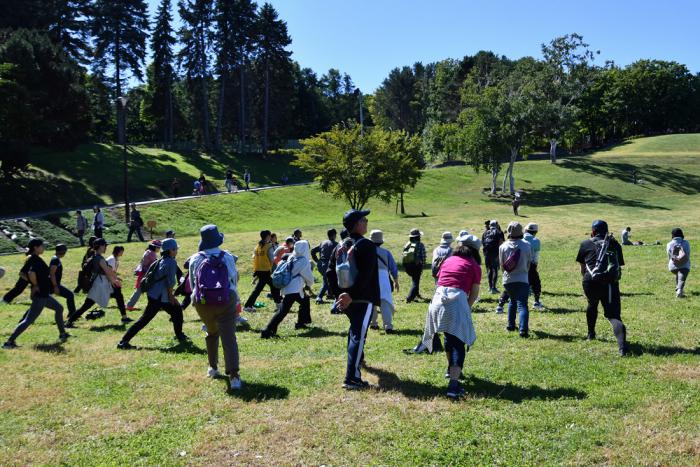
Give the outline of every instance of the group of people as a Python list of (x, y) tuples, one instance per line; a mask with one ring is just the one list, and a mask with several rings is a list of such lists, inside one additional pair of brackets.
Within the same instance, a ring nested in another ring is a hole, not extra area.
[[(134, 272), (136, 278), (135, 291), (125, 304), (118, 264), (125, 248), (114, 245), (111, 256), (105, 258), (108, 245), (104, 238), (90, 237), (78, 276), (78, 284), (73, 292), (63, 285), (62, 260), (68, 248), (58, 244), (48, 266), (41, 257), (46, 246), (41, 239), (32, 239), (27, 246), (27, 257), (14, 288), (2, 298), (8, 304), (31, 284), (31, 305), (3, 346), (7, 349), (17, 347), (16, 341), (46, 307), (54, 311), (60, 341), (65, 342), (78, 319), (96, 305), (103, 308), (114, 298), (124, 323), (130, 325), (116, 346), (123, 350), (134, 348), (130, 341), (162, 310), (170, 315), (176, 340), (184, 343), (190, 339), (183, 333), (183, 310), (192, 303), (204, 324), (210, 377), (219, 376), (218, 349), (220, 341), (223, 348), (225, 368), (232, 389), (241, 388), (236, 323), (246, 323), (240, 311), (254, 312), (259, 296), (267, 286), (276, 309), (259, 336), (264, 339), (276, 338), (278, 327), (296, 303), (299, 307), (295, 329), (306, 329), (311, 322), (310, 299), (323, 304), (326, 297), (332, 300), (331, 313), (345, 314), (349, 320), (346, 373), (342, 386), (350, 390), (368, 387), (361, 373), (368, 329), (377, 328), (380, 315), (385, 333), (393, 333), (394, 293), (399, 291), (399, 267), (390, 250), (384, 248), (384, 233), (380, 230), (368, 231), (368, 210), (350, 210), (343, 215), (340, 241), (336, 229), (329, 229), (325, 240), (312, 248), (298, 228), (280, 244), (272, 231), (263, 230), (252, 254), (255, 287), (244, 303), (238, 293), (238, 257), (221, 249), (225, 237), (214, 224), (201, 227), (198, 251), (186, 259), (183, 272), (177, 263), (178, 247), (174, 232), (169, 230), (163, 240), (151, 240)], [(482, 253), (491, 294), (500, 294), (496, 311), (501, 314), (508, 301), (507, 331), (518, 330), (521, 337), (529, 337), (529, 295), (534, 295), (534, 309), (545, 309), (540, 300), (541, 286), (538, 270), (541, 245), (536, 224), (509, 223), (504, 233), (496, 220), (488, 220), (481, 238), (462, 229), (455, 239), (449, 231), (442, 234), (439, 246), (433, 251), (430, 269), (436, 287), (428, 306), (422, 340), (411, 352), (432, 352), (444, 347), (447, 357), (448, 397), (459, 398), (464, 392), (459, 383), (466, 353), (477, 337), (470, 312), (480, 296)], [(587, 299), (588, 339), (594, 340), (599, 302), (617, 338), (620, 356), (628, 353), (626, 330), (621, 318), (620, 281), (624, 259), (622, 248), (609, 232), (607, 223), (599, 219), (592, 223), (590, 237), (581, 243), (576, 259), (581, 268), (583, 291)], [(406, 297), (407, 303), (422, 299), (419, 290), (422, 273), (427, 269), (427, 256), (422, 231), (411, 229), (399, 260), (412, 282)], [(675, 276), (676, 295), (681, 298), (690, 269), (690, 246), (679, 227), (675, 229), (667, 246), (668, 268)], [(136, 310), (138, 299), (145, 293), (148, 302), (141, 317), (133, 323), (126, 312)], [(314, 267), (322, 274), (322, 288), (314, 294)], [(82, 290), (87, 294), (83, 305), (76, 309), (74, 293)], [(54, 297), (64, 297), (69, 313), (64, 323), (63, 307)], [(503, 293), (497, 289), (498, 273), (502, 268)], [(99, 312), (91, 312), (87, 317), (99, 317)]]
[[(205, 195), (216, 191), (212, 184), (208, 182), (203, 172), (198, 179), (193, 182), (193, 188), (192, 195)], [(225, 173), (224, 184), (228, 193), (238, 192), (239, 188), (239, 183), (235, 176), (233, 170), (228, 167)], [(250, 188), (251, 174), (249, 170), (245, 169), (243, 176), (244, 188), (247, 192)]]

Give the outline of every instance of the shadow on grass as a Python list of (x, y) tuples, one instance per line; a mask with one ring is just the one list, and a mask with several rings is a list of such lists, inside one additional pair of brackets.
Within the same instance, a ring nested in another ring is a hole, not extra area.
[[(577, 399), (583, 399), (588, 396), (585, 392), (571, 388), (545, 388), (533, 385), (529, 386), (521, 386), (509, 383), (503, 384), (472, 376), (468, 376), (463, 386), (468, 396), (472, 396), (508, 400), (514, 403), (519, 403), (525, 400), (555, 400), (564, 398)], [(401, 380), (396, 374), (377, 368), (367, 367), (366, 370), (378, 377), (379, 389), (383, 391), (397, 391), (411, 399), (427, 399), (445, 395), (446, 386), (438, 386), (428, 383), (419, 382), (412, 380)]]
[(229, 378), (220, 378), (226, 382), (228, 395), (242, 400), (248, 402), (254, 401), (257, 402), (263, 402), (269, 400), (277, 400), (289, 398), (289, 389), (282, 386), (244, 381), (241, 390), (231, 390), (229, 386)]
[(635, 343), (629, 342), (629, 350), (632, 355), (639, 356), (646, 354), (650, 354), (656, 356), (668, 356), (685, 354), (686, 355), (700, 355), (700, 347), (690, 348), (686, 348), (675, 346), (656, 345)]
[(552, 292), (544, 291), (543, 290), (542, 295), (550, 296), (571, 297), (584, 297), (583, 292), (579, 293), (563, 292)]
[(331, 331), (318, 327), (312, 327), (297, 335), (296, 337), (311, 338), (320, 338), (340, 336), (343, 337), (347, 337), (347, 332), (343, 332)]
[(139, 350), (159, 351), (165, 353), (185, 354), (206, 355), (207, 353), (206, 349), (200, 348), (190, 341), (177, 343), (175, 346), (161, 348), (159, 347), (138, 347)]
[(584, 340), (585, 339), (581, 336), (565, 334), (553, 334), (543, 331), (536, 330), (531, 332), (536, 338), (541, 339), (546, 339), (557, 340), (565, 342), (572, 342)]
[(423, 331), (418, 329), (395, 329), (390, 333), (386, 333), (387, 335), (408, 336), (421, 336), (423, 335)]
[(89, 328), (87, 328), (91, 331), (96, 332), (102, 332), (116, 330), (120, 331), (124, 331), (126, 328), (125, 324), (105, 324), (107, 325), (92, 326)]
[(583, 309), (573, 309), (557, 307), (548, 307), (542, 310), (529, 310), (534, 313), (555, 314), (569, 314), (583, 312)]
[[(542, 207), (577, 204), (591, 204), (602, 203), (618, 206), (633, 207), (646, 209), (665, 210), (670, 210), (664, 207), (648, 204), (642, 201), (625, 199), (615, 195), (607, 194), (602, 194), (588, 187), (563, 185), (546, 185), (545, 187), (536, 190), (528, 191), (525, 198), (525, 206)], [(503, 201), (499, 199), (495, 201)]]
[(37, 344), (32, 347), (36, 350), (47, 353), (56, 354), (62, 354), (66, 352), (66, 351), (62, 343), (58, 342), (50, 344)]

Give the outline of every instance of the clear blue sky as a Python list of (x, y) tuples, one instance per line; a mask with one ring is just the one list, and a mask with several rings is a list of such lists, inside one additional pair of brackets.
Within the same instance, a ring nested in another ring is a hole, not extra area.
[[(270, 0), (288, 25), (292, 40), (293, 58), (304, 67), (310, 67), (320, 75), (332, 67), (348, 73), (364, 92), (372, 92), (394, 67), (413, 64), (416, 60), (426, 63), (448, 58), (458, 58), (484, 49), (513, 58), (540, 55), (540, 44), (560, 35), (573, 32), (582, 34), (593, 50), (601, 50), (595, 61), (601, 65), (608, 59), (622, 66), (641, 58), (651, 58), (679, 61), (695, 73), (700, 72), (700, 0), (558, 0), (317, 0)], [(149, 0), (152, 14), (159, 0)]]

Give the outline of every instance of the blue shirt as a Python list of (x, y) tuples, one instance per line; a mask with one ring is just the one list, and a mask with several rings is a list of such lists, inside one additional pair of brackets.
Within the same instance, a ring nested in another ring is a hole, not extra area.
[(156, 272), (155, 281), (151, 288), (147, 293), (148, 297), (159, 301), (163, 303), (168, 303), (169, 301), (168, 289), (173, 288), (177, 282), (177, 264), (174, 258), (167, 256), (168, 257), (163, 257), (158, 266), (158, 270)]

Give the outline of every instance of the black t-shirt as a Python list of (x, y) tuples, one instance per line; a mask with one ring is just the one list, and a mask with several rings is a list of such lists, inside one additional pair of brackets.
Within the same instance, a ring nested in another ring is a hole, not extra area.
[(378, 306), (381, 304), (379, 285), (378, 272), (377, 249), (375, 244), (367, 239), (359, 235), (352, 234), (351, 237), (355, 242), (354, 249), (355, 259), (358, 271), (354, 284), (348, 292), (353, 300), (363, 300), (368, 301)]
[(32, 272), (36, 275), (36, 279), (38, 287), (38, 292), (36, 296), (41, 297), (48, 297), (51, 291), (51, 284), (49, 276), (49, 268), (42, 258), (37, 255), (31, 255), (27, 261), (28, 267), (27, 269), (28, 273)]
[(229, 169), (226, 173), (226, 179), (228, 180), (232, 180), (233, 178), (233, 172), (230, 170)]
[(53, 256), (51, 259), (49, 264), (49, 268), (56, 266), (55, 279), (56, 277), (57, 286), (61, 284), (63, 268), (61, 260), (57, 256)]
[[(579, 263), (584, 264), (589, 267), (587, 268), (594, 269), (597, 257), (597, 248), (594, 240), (603, 240), (597, 236), (583, 241), (580, 246), (576, 261)], [(618, 260), (620, 266), (624, 266), (624, 259), (622, 249), (619, 243), (613, 238), (610, 242), (609, 249), (616, 252)], [(586, 271), (583, 277), (583, 282), (590, 282), (591, 280), (590, 274)]]

